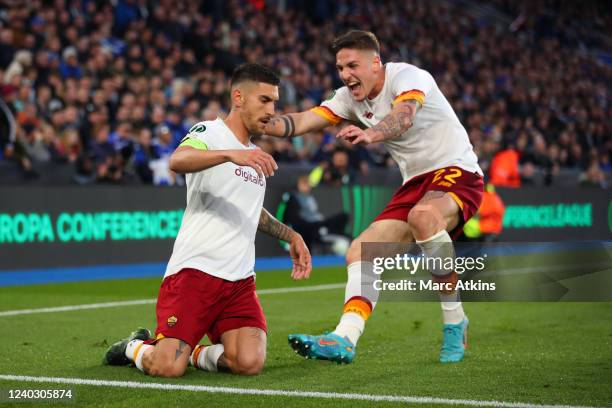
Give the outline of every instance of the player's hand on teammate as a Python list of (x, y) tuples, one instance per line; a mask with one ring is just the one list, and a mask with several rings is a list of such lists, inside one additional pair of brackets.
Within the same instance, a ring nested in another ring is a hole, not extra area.
[(312, 261), (310, 253), (301, 235), (296, 233), (291, 240), (290, 245), (290, 254), (293, 263), (293, 267), (291, 277), (296, 280), (305, 279), (309, 278), (312, 268)]
[(268, 177), (273, 176), (278, 167), (273, 157), (269, 154), (260, 149), (251, 149), (249, 150), (239, 150), (231, 151), (230, 156), (230, 161), (241, 166), (248, 166), (254, 169), (260, 177)]
[(372, 138), (367, 131), (360, 128), (354, 125), (348, 125), (339, 131), (336, 136), (337, 138), (346, 140), (354, 145), (361, 143), (362, 144), (369, 144), (373, 142)]

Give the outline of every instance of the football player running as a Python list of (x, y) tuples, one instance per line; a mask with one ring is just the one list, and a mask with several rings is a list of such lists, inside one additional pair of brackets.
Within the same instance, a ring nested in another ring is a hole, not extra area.
[[(373, 265), (370, 256), (362, 253), (362, 242), (417, 242), (425, 256), (454, 257), (452, 238), (460, 234), (463, 224), (472, 217), (479, 207), (483, 190), (483, 178), (466, 131), (431, 75), (426, 71), (408, 63), (382, 63), (377, 39), (371, 32), (353, 30), (335, 39), (331, 46), (339, 76), (345, 85), (334, 92), (330, 98), (311, 110), (276, 117), (267, 124), (265, 133), (272, 136), (289, 137), (320, 129), (346, 121), (352, 123), (338, 132), (337, 137), (355, 144), (383, 143), (400, 168), (403, 184), (371, 225), (354, 240), (346, 254), (347, 280), (342, 317), (334, 331), (323, 335), (294, 334), (289, 336), (289, 344), (304, 357), (347, 363), (353, 362), (357, 343), (377, 302), (379, 293), (373, 290), (362, 290), (371, 283)], [(432, 280), (452, 288), (439, 293), (443, 320), (443, 340), (439, 358), (442, 363), (457, 362), (463, 360), (467, 336), (468, 320), (454, 284), (459, 280), (455, 270), (432, 270)]]

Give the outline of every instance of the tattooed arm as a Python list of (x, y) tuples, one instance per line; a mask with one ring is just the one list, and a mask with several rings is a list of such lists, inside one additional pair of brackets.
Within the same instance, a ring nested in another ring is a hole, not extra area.
[(338, 138), (343, 138), (353, 143), (351, 144), (363, 143), (368, 144), (393, 139), (398, 137), (412, 126), (415, 115), (420, 107), (420, 103), (415, 100), (407, 100), (396, 105), (390, 113), (377, 124), (370, 128), (363, 130), (353, 125), (343, 128), (337, 135)]
[(299, 279), (308, 278), (312, 269), (311, 258), (309, 251), (300, 234), (299, 234), (286, 225), (280, 222), (274, 217), (264, 208), (262, 208), (259, 221), (258, 230), (263, 232), (275, 238), (288, 242), (290, 246), (290, 253), (293, 263), (292, 278)]
[(287, 242), (291, 242), (292, 238), (296, 235), (300, 235), (293, 230), (289, 227), (279, 221), (273, 216), (263, 207), (261, 212), (258, 226), (258, 230), (267, 234), (273, 237)]
[(391, 113), (384, 118), (376, 125), (369, 129), (370, 132), (374, 141), (382, 141), (398, 137), (412, 126), (415, 115), (420, 107), (420, 103), (415, 100), (408, 100), (396, 105), (393, 109)]
[(324, 128), (331, 124), (328, 120), (310, 111), (305, 111), (303, 112), (287, 114), (273, 117), (266, 125), (265, 134), (272, 136), (288, 138)]

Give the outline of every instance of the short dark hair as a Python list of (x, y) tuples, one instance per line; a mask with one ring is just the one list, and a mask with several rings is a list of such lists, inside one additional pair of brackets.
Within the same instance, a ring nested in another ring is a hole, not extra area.
[(277, 86), (281, 82), (279, 77), (270, 67), (255, 63), (245, 63), (238, 66), (234, 71), (231, 78), (231, 85), (232, 87), (242, 82), (249, 81), (261, 82)]
[(379, 54), (380, 54), (380, 46), (376, 37), (372, 32), (360, 30), (352, 30), (334, 39), (330, 47), (331, 52), (335, 55), (342, 49), (346, 48), (362, 50), (372, 50)]

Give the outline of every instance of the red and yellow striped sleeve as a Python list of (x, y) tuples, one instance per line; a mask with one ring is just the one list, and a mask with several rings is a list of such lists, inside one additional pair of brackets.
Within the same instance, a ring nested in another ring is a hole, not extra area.
[(343, 119), (339, 116), (335, 114), (332, 110), (327, 107), (323, 106), (318, 106), (311, 109), (309, 110), (320, 116), (328, 120), (332, 125), (336, 125), (340, 123)]
[(393, 102), (393, 106), (394, 106), (399, 103), (408, 100), (414, 100), (418, 101), (421, 105), (422, 106), (424, 105), (424, 101), (425, 95), (422, 91), (415, 89), (403, 92), (396, 97)]

